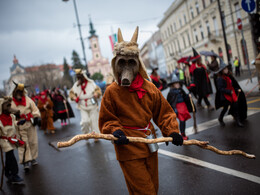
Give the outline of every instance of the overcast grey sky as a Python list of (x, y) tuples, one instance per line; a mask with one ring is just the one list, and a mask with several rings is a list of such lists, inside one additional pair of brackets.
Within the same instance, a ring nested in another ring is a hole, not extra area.
[[(83, 57), (76, 21), (75, 13), (72, 0), (65, 2), (61, 0), (0, 0), (0, 71), (0, 88), (2, 88), (2, 81), (10, 77), (10, 68), (12, 65), (13, 55), (15, 54), (21, 65), (26, 66), (39, 65), (45, 63), (49, 63), (62, 64), (64, 56), (71, 65), (71, 58), (72, 50), (76, 50), (79, 54), (81, 58)], [(154, 31), (158, 30), (157, 25), (162, 18), (164, 13), (174, 0), (102, 0), (76, 0), (80, 22), (82, 25), (82, 33), (85, 41), (87, 60), (92, 58), (87, 37), (89, 36), (89, 17), (90, 15), (99, 39), (102, 54), (111, 60), (112, 56), (112, 52), (108, 36), (113, 32), (116, 33), (119, 26), (125, 40), (130, 40), (136, 26), (139, 25), (139, 36), (138, 41), (140, 48), (151, 35), (151, 32), (141, 32), (144, 31)]]

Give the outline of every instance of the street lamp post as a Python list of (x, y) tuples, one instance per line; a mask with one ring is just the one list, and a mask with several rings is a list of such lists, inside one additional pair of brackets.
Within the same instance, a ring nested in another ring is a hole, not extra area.
[[(84, 43), (82, 36), (81, 27), (80, 23), (77, 9), (76, 0), (73, 0), (73, 1), (75, 12), (77, 23), (79, 33), (82, 47), (83, 55), (83, 60), (85, 61), (85, 65), (87, 74), (89, 74), (87, 60), (85, 52), (85, 48)], [(65, 2), (70, 1), (68, 0), (62, 0)]]

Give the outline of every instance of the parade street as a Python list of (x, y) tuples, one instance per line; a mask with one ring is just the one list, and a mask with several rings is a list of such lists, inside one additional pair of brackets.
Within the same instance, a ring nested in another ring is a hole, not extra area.
[[(256, 155), (256, 159), (249, 159), (239, 155), (228, 156), (224, 155), (219, 155), (211, 151), (202, 149), (196, 146), (176, 146), (170, 143), (167, 147), (164, 143), (159, 145), (159, 194), (259, 194), (260, 190), (260, 133), (259, 129), (260, 123), (260, 98), (258, 96), (247, 98), (248, 110), (248, 117), (243, 128), (236, 126), (231, 116), (224, 117), (226, 127), (221, 127), (217, 120), (220, 110), (214, 111), (209, 111), (206, 109), (198, 109), (197, 114), (198, 133), (194, 135), (193, 126), (193, 120), (188, 120), (186, 132), (190, 139), (195, 139), (209, 141), (211, 145), (222, 150), (231, 150), (236, 149), (244, 151), (247, 153)], [(81, 134), (79, 120), (80, 122), (80, 113), (76, 108), (76, 104), (72, 103), (75, 115), (68, 126), (61, 127), (59, 121), (54, 124), (57, 129), (56, 134), (44, 134), (43, 130), (38, 130), (39, 144), (39, 152), (38, 165), (30, 168), (29, 173), (25, 173), (21, 165), (19, 167), (20, 174), (24, 179), (24, 185), (11, 185), (4, 181), (2, 194), (35, 194), (40, 195), (53, 194), (57, 195), (70, 194), (128, 194), (127, 187), (120, 167), (115, 155), (114, 147), (110, 141), (102, 140), (96, 143), (92, 140), (87, 141), (83, 140), (68, 148), (57, 148), (57, 142), (67, 140), (78, 134)], [(215, 97), (210, 95), (210, 101), (213, 103)], [(157, 135), (161, 136), (158, 130)]]

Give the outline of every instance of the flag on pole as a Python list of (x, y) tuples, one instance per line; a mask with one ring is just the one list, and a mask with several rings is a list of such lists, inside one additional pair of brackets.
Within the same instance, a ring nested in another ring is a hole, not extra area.
[(112, 49), (112, 52), (114, 50), (114, 46), (117, 41), (117, 35), (115, 34), (113, 34), (109, 36), (110, 41)]

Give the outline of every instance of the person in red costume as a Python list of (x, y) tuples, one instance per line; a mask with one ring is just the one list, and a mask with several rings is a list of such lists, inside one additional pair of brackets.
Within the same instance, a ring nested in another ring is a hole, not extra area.
[(37, 105), (41, 113), (41, 129), (44, 130), (44, 133), (47, 133), (47, 130), (52, 133), (55, 133), (55, 129), (53, 125), (53, 103), (49, 97), (47, 95), (46, 91), (42, 91), (44, 92), (41, 92), (39, 97), (38, 104), (39, 105)]
[(214, 110), (214, 108), (210, 103), (208, 99), (208, 97), (211, 93), (212, 95), (212, 89), (211, 82), (208, 75), (207, 71), (206, 66), (202, 64), (201, 56), (197, 53), (197, 51), (193, 48), (194, 55), (193, 60), (194, 62), (194, 59), (196, 63), (196, 67), (193, 72), (194, 83), (196, 87), (196, 93), (198, 97), (197, 105), (198, 107), (202, 107), (201, 103), (203, 99), (207, 106), (208, 110)]
[(215, 72), (218, 75), (217, 80), (217, 91), (215, 99), (215, 103), (216, 109), (223, 107), (218, 119), (221, 126), (225, 126), (225, 124), (223, 120), (223, 118), (228, 109), (228, 107), (230, 107), (229, 114), (231, 114), (234, 118), (236, 122), (236, 123), (239, 127), (243, 127), (244, 126), (242, 122), (242, 121), (246, 119), (247, 115), (247, 105), (245, 96), (241, 88), (235, 79), (231, 74), (231, 73), (228, 69), (228, 65), (227, 65), (221, 60), (220, 59), (221, 64), (219, 70)]

